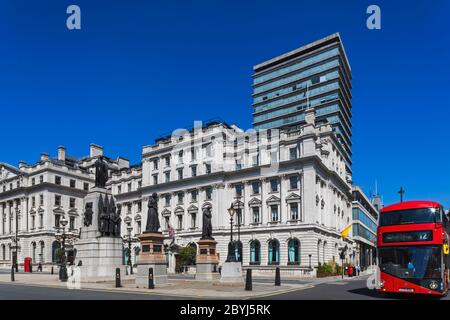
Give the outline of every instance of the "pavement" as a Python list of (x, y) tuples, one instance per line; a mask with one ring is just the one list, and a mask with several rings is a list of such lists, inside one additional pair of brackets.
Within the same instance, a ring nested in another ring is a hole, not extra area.
[(154, 289), (136, 288), (133, 275), (122, 276), (122, 287), (115, 288), (115, 281), (108, 281), (82, 282), (79, 289), (70, 289), (67, 284), (59, 281), (56, 274), (52, 275), (47, 273), (22, 273), (20, 272), (15, 275), (15, 282), (11, 282), (11, 278), (9, 273), (0, 273), (0, 286), (3, 288), (14, 286), (41, 288), (48, 288), (69, 290), (69, 292), (78, 292), (74, 295), (78, 296), (79, 291), (93, 291), (107, 293), (114, 293), (138, 295), (145, 295), (158, 296), (162, 298), (206, 299), (235, 299), (242, 300), (268, 297), (289, 292), (307, 289), (311, 285), (300, 283), (284, 283), (280, 286), (274, 286), (274, 282), (267, 282), (253, 281), (253, 291), (245, 291), (244, 284), (236, 286), (225, 285), (217, 281), (198, 281), (188, 278), (169, 278), (169, 283), (158, 286)]

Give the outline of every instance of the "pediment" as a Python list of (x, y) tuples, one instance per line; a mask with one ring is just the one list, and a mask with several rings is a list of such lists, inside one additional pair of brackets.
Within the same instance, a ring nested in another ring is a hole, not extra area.
[(272, 195), (273, 196), (270, 196), (267, 200), (268, 203), (273, 202), (280, 202), (280, 198), (276, 196)]
[(187, 211), (190, 212), (195, 212), (193, 211), (197, 212), (198, 211), (198, 207), (194, 205), (192, 205), (188, 207)]
[(249, 202), (250, 207), (251, 206), (260, 205), (262, 204), (262, 201), (260, 199), (256, 198), (252, 198)]

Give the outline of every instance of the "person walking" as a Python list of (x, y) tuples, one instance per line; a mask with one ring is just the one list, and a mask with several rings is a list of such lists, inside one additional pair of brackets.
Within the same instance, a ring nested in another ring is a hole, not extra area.
[(356, 267), (357, 275), (358, 276), (360, 276), (361, 269), (359, 263)]

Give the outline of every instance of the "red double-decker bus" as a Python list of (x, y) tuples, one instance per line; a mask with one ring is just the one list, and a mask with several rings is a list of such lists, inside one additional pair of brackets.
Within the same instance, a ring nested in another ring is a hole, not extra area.
[(446, 295), (449, 288), (449, 256), (448, 252), (449, 234), (449, 222), (442, 205), (436, 202), (428, 201), (410, 201), (394, 204), (381, 209), (377, 237), (377, 251), (378, 265), (380, 269), (380, 276), (379, 291), (394, 293), (398, 292), (420, 294)]

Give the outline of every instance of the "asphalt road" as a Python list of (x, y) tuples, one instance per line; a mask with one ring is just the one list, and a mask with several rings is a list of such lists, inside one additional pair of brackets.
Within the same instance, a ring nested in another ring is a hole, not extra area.
[[(0, 300), (96, 300), (182, 300), (183, 298), (178, 299), (171, 296), (167, 296), (152, 294), (141, 294), (121, 292), (103, 291), (99, 291), (86, 289), (78, 290), (73, 290), (62, 288), (41, 287), (15, 283), (16, 284), (0, 283)], [(286, 293), (260, 298), (256, 300), (374, 300), (397, 299), (436, 299), (435, 297), (412, 295), (386, 295), (366, 287), (366, 277), (357, 279), (348, 279), (325, 283), (318, 283), (312, 284), (312, 288), (303, 289)], [(450, 300), (450, 296), (441, 299), (445, 300)]]

